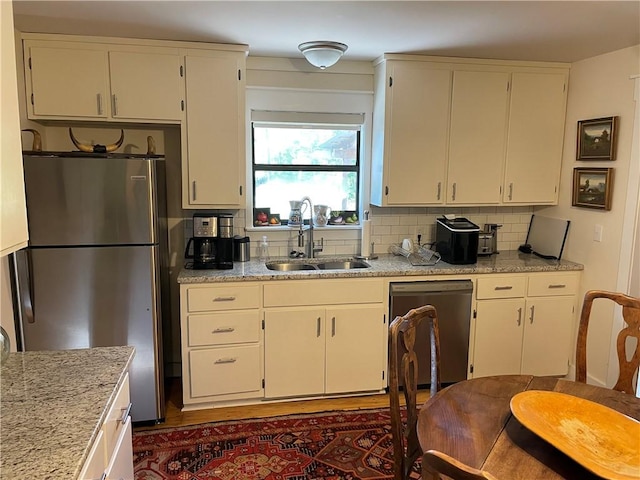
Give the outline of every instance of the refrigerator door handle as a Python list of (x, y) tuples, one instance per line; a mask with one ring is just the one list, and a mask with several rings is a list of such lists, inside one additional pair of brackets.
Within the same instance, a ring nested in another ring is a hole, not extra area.
[(18, 292), (22, 309), (23, 320), (31, 324), (35, 323), (34, 306), (34, 302), (33, 273), (31, 254), (29, 250), (27, 249), (16, 252), (16, 266), (18, 279), (22, 280), (17, 282), (18, 286)]

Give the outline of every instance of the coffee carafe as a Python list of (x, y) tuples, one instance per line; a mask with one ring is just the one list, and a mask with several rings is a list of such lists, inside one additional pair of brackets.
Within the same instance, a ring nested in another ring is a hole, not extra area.
[[(193, 259), (193, 269), (213, 269), (217, 268), (217, 248), (218, 226), (218, 218), (207, 214), (201, 214), (197, 213), (193, 215), (193, 237), (190, 238), (185, 249), (185, 258), (189, 259)], [(189, 253), (191, 245), (193, 245), (193, 254)]]
[(229, 214), (221, 214), (218, 218), (217, 258), (216, 264), (216, 268), (221, 269), (233, 269), (234, 248), (233, 221), (233, 216)]

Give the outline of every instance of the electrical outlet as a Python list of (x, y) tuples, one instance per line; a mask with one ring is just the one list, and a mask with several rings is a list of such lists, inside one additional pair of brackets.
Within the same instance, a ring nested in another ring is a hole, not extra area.
[(603, 226), (601, 225), (595, 225), (594, 230), (593, 236), (593, 240), (596, 242), (602, 242), (603, 230)]

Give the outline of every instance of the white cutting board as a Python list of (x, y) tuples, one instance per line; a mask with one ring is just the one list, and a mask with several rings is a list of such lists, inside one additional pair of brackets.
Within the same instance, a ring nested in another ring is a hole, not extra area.
[(560, 219), (536, 215), (532, 215), (527, 238), (526, 243), (531, 245), (532, 252), (544, 256), (551, 256), (560, 260), (570, 222), (569, 220)]

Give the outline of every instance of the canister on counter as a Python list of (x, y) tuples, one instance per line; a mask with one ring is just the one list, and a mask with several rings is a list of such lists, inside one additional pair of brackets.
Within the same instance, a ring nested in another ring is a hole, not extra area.
[(234, 261), (241, 262), (246, 262), (250, 260), (250, 238), (246, 236), (244, 237), (239, 236), (235, 235), (234, 238)]

